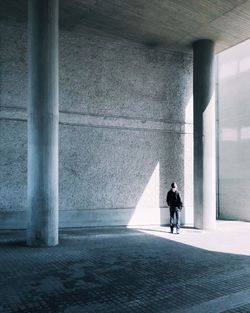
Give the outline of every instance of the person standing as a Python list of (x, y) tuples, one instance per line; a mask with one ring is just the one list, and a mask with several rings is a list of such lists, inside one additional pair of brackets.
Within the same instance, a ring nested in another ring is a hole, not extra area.
[(177, 185), (174, 181), (171, 185), (171, 189), (168, 191), (166, 200), (168, 207), (169, 205), (170, 213), (170, 229), (172, 234), (174, 231), (174, 218), (176, 215), (176, 233), (179, 234), (180, 232), (180, 215), (183, 205), (181, 198), (180, 192), (178, 190)]

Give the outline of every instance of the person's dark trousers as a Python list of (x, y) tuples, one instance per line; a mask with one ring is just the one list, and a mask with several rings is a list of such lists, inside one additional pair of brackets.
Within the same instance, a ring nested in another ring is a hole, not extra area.
[(174, 217), (176, 217), (176, 225), (177, 233), (180, 229), (180, 209), (177, 207), (170, 207), (170, 226), (171, 232), (173, 232), (174, 226)]

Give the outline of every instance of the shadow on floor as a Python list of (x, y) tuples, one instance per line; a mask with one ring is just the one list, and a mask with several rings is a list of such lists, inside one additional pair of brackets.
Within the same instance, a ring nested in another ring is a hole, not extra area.
[(60, 231), (60, 245), (53, 248), (38, 248), (32, 249), (25, 246), (25, 231), (0, 231), (0, 247), (1, 251), (0, 266), (0, 312), (40, 313), (49, 312), (58, 313), (91, 312), (95, 313), (104, 312), (164, 312), (234, 312), (237, 307), (237, 312), (250, 312), (250, 256), (213, 252), (198, 248), (169, 239), (162, 238), (133, 229), (121, 228), (65, 229)]

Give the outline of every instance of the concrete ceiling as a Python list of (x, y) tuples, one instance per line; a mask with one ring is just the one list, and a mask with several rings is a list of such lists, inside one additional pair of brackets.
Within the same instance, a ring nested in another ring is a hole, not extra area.
[[(213, 39), (216, 43), (216, 52), (220, 52), (249, 38), (250, 38), (250, 0), (60, 0), (60, 27), (69, 31), (92, 31), (126, 39), (152, 46), (161, 46), (171, 50), (182, 51), (190, 51), (192, 41), (202, 38)], [(10, 21), (26, 22), (27, 18), (27, 0), (0, 0), (0, 20)]]

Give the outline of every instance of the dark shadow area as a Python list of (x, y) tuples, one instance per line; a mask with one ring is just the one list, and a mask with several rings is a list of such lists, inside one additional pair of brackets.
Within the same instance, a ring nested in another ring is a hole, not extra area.
[(14, 248), (22, 247), (26, 247), (26, 231), (24, 230), (0, 230), (0, 248), (9, 247), (16, 247)]
[[(54, 248), (43, 248), (33, 249), (2, 244), (5, 238), (10, 238), (10, 232), (1, 233), (1, 249), (0, 268), (1, 286), (0, 293), (1, 297), (0, 312), (39, 313), (49, 312), (58, 313), (91, 312), (95, 313), (104, 312), (124, 313), (131, 312), (192, 312), (188, 310), (198, 309), (194, 312), (223, 312), (241, 305), (249, 305), (250, 300), (247, 296), (250, 290), (250, 256), (212, 252), (140, 232), (134, 229), (118, 228), (89, 229), (60, 229), (60, 245)], [(15, 236), (12, 230), (12, 240), (16, 236), (20, 243), (26, 232), (17, 232)], [(215, 302), (218, 308), (211, 311)], [(227, 295), (233, 295), (229, 302)]]

